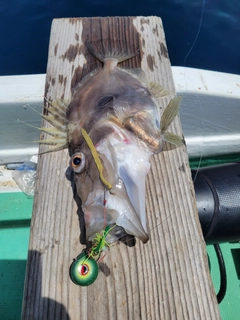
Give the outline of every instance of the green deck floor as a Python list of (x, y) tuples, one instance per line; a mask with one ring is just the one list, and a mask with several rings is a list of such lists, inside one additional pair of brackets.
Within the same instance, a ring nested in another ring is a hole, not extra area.
[[(236, 243), (228, 243), (220, 244), (220, 246), (224, 259), (226, 267), (227, 277), (227, 290), (226, 294), (224, 298), (220, 304), (220, 311), (222, 320), (240, 320), (240, 242)], [(216, 292), (218, 292), (220, 285), (220, 278), (218, 262), (214, 248), (212, 245), (207, 246), (207, 250), (210, 262), (210, 269), (214, 285)]]
[(21, 316), (21, 308), (22, 302), (24, 281), (26, 265), (30, 227), (33, 199), (29, 198), (24, 193), (0, 193), (0, 273), (0, 320), (19, 320)]
[[(27, 254), (30, 229), (30, 223), (33, 200), (22, 193), (0, 193), (0, 285), (1, 290), (0, 303), (0, 320), (19, 320), (21, 315), (21, 309)], [(227, 270), (227, 278), (228, 282), (227, 293), (224, 299), (220, 305), (220, 309), (222, 320), (236, 320), (240, 319), (240, 243), (227, 244), (221, 244)], [(213, 246), (207, 246), (207, 251), (209, 255), (211, 273), (216, 291), (219, 289), (219, 270), (215, 253)]]

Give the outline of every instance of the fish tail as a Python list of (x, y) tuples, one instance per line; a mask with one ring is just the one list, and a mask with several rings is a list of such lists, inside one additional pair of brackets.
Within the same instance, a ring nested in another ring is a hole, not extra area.
[(125, 41), (117, 40), (113, 41), (108, 39), (106, 40), (100, 40), (92, 42), (87, 42), (86, 45), (91, 54), (106, 65), (109, 60), (115, 61), (115, 66), (119, 63), (129, 59), (137, 55), (139, 51), (140, 50), (132, 46), (127, 45)]

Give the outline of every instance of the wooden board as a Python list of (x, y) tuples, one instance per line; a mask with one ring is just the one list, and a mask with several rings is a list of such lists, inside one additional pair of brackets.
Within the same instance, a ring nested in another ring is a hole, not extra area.
[[(180, 148), (152, 156), (150, 172), (147, 181), (147, 215), (150, 240), (144, 245), (138, 241), (133, 248), (122, 244), (112, 246), (100, 266), (101, 271), (96, 282), (88, 287), (78, 287), (71, 282), (68, 272), (72, 259), (80, 253), (82, 248), (79, 242), (79, 226), (70, 183), (66, 180), (64, 175), (69, 159), (67, 150), (40, 156), (39, 161), (29, 249), (23, 306), (22, 319), (162, 319), (219, 319), (219, 312), (214, 290), (209, 273), (207, 256), (198, 218), (186, 147)], [(156, 17), (112, 17), (108, 18), (54, 19), (52, 26), (47, 71), (45, 96), (51, 100), (71, 98), (71, 90), (84, 74), (101, 65), (96, 59), (86, 54), (85, 40), (119, 39), (140, 47), (139, 55), (123, 63), (125, 67), (141, 67), (150, 81), (157, 81), (171, 92), (173, 97), (175, 91), (161, 18)], [(180, 122), (178, 118), (171, 127), (171, 131), (181, 135)], [(160, 113), (165, 108), (170, 97), (158, 101)]]

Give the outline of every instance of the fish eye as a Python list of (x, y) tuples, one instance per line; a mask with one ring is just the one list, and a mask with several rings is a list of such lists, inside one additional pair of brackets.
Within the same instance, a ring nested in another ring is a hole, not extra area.
[(83, 169), (85, 165), (85, 158), (84, 154), (80, 152), (81, 153), (76, 153), (71, 157), (70, 162), (70, 166), (74, 172), (78, 173), (82, 172)]
[(73, 164), (77, 166), (79, 166), (81, 164), (82, 160), (80, 157), (76, 156), (73, 160)]

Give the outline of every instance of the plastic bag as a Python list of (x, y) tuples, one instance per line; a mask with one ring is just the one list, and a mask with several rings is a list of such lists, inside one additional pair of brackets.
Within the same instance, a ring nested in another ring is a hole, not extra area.
[(12, 176), (14, 180), (22, 191), (27, 195), (29, 196), (33, 196), (34, 194), (35, 189), (36, 171), (37, 164), (31, 161), (25, 161), (23, 164), (19, 165), (13, 173)]

